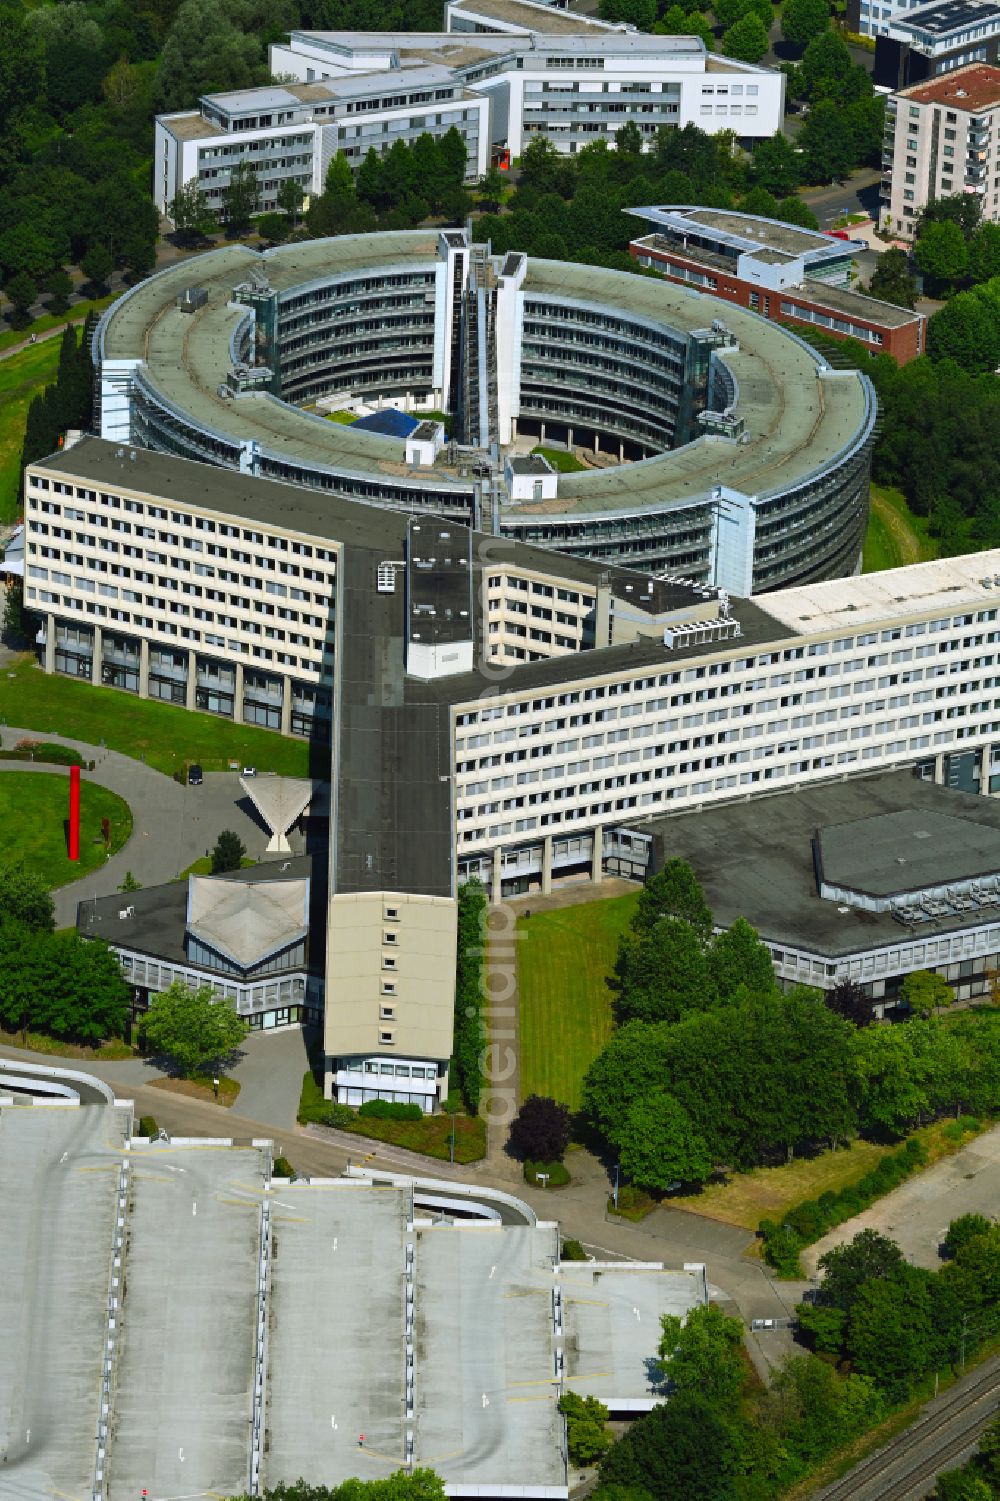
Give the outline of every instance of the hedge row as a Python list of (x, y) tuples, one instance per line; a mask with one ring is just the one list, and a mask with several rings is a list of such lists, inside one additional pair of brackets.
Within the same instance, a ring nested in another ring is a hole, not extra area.
[(23, 748), (20, 744), (12, 750), (0, 750), (0, 760), (26, 761), (48, 764), (94, 768), (94, 762), (85, 762), (83, 758), (76, 750), (53, 743), (36, 743), (30, 748)]
[(419, 1104), (389, 1101), (381, 1099), (373, 1099), (362, 1103), (357, 1112), (359, 1118), (399, 1121), (413, 1121), (422, 1119), (423, 1112)]
[(458, 941), (457, 945), (453, 1072), (453, 1080), (461, 1094), (466, 1108), (472, 1115), (478, 1112), (482, 1090), (482, 1056), (486, 1041), (485, 1020), (485, 1002), (486, 922), (487, 904), (485, 890), (479, 881), (472, 880), (462, 885), (458, 893)]
[(779, 1223), (766, 1218), (760, 1222), (758, 1233), (762, 1239), (764, 1259), (783, 1276), (800, 1276), (799, 1255), (806, 1246), (820, 1239), (830, 1230), (860, 1213), (876, 1200), (889, 1192), (926, 1164), (928, 1153), (916, 1137), (909, 1139), (900, 1150), (884, 1155), (875, 1167), (854, 1186), (837, 1191), (827, 1191), (814, 1200), (806, 1200), (786, 1213)]

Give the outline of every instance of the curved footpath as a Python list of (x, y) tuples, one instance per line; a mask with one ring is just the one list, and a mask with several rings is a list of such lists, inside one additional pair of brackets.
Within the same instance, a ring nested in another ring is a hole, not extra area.
[[(240, 802), (245, 800), (236, 772), (206, 773), (202, 787), (182, 786), (167, 775), (121, 753), (62, 736), (3, 725), (5, 748), (26, 737), (74, 748), (88, 761), (95, 761), (95, 771), (83, 770), (83, 777), (116, 793), (128, 803), (133, 816), (133, 831), (127, 843), (100, 868), (54, 891), (57, 927), (75, 926), (78, 902), (115, 892), (129, 869), (142, 886), (166, 883), (211, 848), (222, 829), (233, 828), (242, 838), (252, 858), (263, 854), (269, 835)], [(25, 771), (69, 776), (69, 768), (50, 764), (0, 760), (0, 771)]]

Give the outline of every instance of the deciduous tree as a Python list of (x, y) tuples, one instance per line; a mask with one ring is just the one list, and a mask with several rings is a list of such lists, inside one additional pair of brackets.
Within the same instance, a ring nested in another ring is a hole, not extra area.
[(712, 930), (712, 915), (690, 863), (678, 858), (671, 858), (666, 861), (662, 869), (647, 879), (640, 894), (632, 924), (634, 932), (648, 931), (663, 916), (679, 918), (691, 926), (703, 942), (707, 942)]
[(41, 932), (51, 932), (54, 927), (54, 903), (50, 892), (40, 877), (20, 864), (6, 864), (0, 867), (0, 922), (9, 920), (31, 930)]
[(722, 52), (729, 57), (751, 63), (759, 62), (769, 49), (769, 39), (767, 30), (757, 13), (752, 11), (744, 15), (724, 33), (721, 45)]
[(592, 1466), (607, 1452), (612, 1442), (612, 1435), (607, 1425), (609, 1416), (608, 1408), (595, 1397), (587, 1396), (568, 1390), (559, 1399), (559, 1409), (566, 1419), (568, 1453), (572, 1463), (581, 1466)]
[(893, 247), (886, 250), (879, 256), (877, 265), (870, 281), (868, 291), (872, 296), (896, 305), (911, 309), (915, 306), (916, 292), (916, 283), (910, 272), (907, 253), (901, 249)]
[(178, 980), (164, 991), (152, 997), (149, 1010), (141, 1020), (141, 1034), (148, 1049), (155, 1054), (168, 1058), (182, 1076), (188, 1077), (221, 1063), (235, 1050), (246, 1035), (247, 1025), (226, 1000), (214, 1001), (212, 987), (208, 984), (195, 989)]
[(713, 992), (702, 943), (693, 927), (679, 918), (664, 916), (649, 930), (623, 944), (618, 958), (612, 988), (617, 991), (614, 1008), (619, 1023), (634, 1020), (649, 1022), (676, 1021), (687, 1012), (704, 1008), (710, 1001)]
[(196, 178), (192, 178), (188, 183), (179, 188), (169, 206), (169, 214), (180, 234), (188, 241), (194, 242), (205, 238), (218, 229), (218, 221), (203, 194)]
[(727, 930), (716, 935), (709, 945), (706, 954), (709, 983), (716, 996), (724, 1003), (732, 1000), (741, 986), (752, 994), (766, 994), (774, 988), (775, 983), (773, 963), (770, 952), (753, 927), (744, 918), (737, 918)]
[(251, 222), (260, 205), (260, 186), (256, 171), (251, 162), (243, 161), (231, 170), (228, 183), (222, 193), (222, 215), (229, 232), (233, 234), (245, 233), (250, 228)]
[(569, 1144), (571, 1129), (570, 1111), (567, 1106), (551, 1098), (532, 1094), (525, 1099), (511, 1125), (509, 1136), (509, 1146), (513, 1155), (522, 1160), (541, 1162), (561, 1161)]
[(903, 984), (901, 992), (903, 1000), (915, 1015), (925, 1018), (942, 1008), (948, 1007), (953, 1004), (955, 997), (953, 989), (942, 976), (933, 971), (917, 970), (908, 974)]
[(951, 219), (936, 219), (928, 222), (922, 229), (914, 245), (913, 255), (916, 266), (940, 289), (949, 291), (965, 274), (968, 262), (968, 250), (965, 238), (959, 224)]
[(804, 47), (816, 37), (829, 29), (830, 11), (828, 0), (785, 0), (781, 17), (782, 36), (785, 40)]
[(681, 1183), (699, 1184), (711, 1176), (713, 1165), (706, 1143), (695, 1129), (687, 1112), (665, 1089), (655, 1089), (635, 1101), (615, 1131), (613, 1143), (618, 1149), (620, 1166), (626, 1177), (642, 1189), (663, 1192)]

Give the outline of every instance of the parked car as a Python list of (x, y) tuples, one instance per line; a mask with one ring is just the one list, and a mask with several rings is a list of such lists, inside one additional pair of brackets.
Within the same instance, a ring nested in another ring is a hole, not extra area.
[(242, 775), (245, 777), (254, 777), (256, 774), (256, 768), (253, 766), (244, 766), (242, 770)]
[(194, 763), (188, 767), (187, 781), (189, 786), (200, 786), (203, 782), (203, 771), (201, 765)]

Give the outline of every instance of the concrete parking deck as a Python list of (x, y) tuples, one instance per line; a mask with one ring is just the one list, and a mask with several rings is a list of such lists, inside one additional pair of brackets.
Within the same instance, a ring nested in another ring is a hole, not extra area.
[(132, 1150), (133, 1199), (126, 1264), (126, 1294), (109, 1469), (111, 1501), (133, 1501), (147, 1488), (152, 1496), (180, 1496), (214, 1491), (226, 1495), (246, 1490), (249, 1479), (249, 1427), (251, 1414), (259, 1229), (265, 1177), (264, 1152), (198, 1144), (189, 1147), (154, 1144)]
[(296, 1480), (303, 1472), (332, 1486), (349, 1477), (382, 1478), (404, 1463), (404, 1246), (409, 1195), (349, 1183), (278, 1185), (272, 1197), (272, 1260), (268, 1387), (268, 1448), (262, 1480), (265, 1488)]
[(437, 1468), (450, 1484), (520, 1483), (530, 1487), (566, 1485), (562, 1453), (562, 1421), (558, 1413), (551, 1323), (552, 1263), (558, 1252), (556, 1229), (455, 1226), (422, 1230), (416, 1253), (417, 1456), (419, 1463)]
[(616, 1264), (599, 1266), (568, 1262), (560, 1272), (565, 1332), (565, 1371), (568, 1388), (582, 1396), (594, 1395), (613, 1408), (622, 1402), (633, 1403), (662, 1397), (657, 1354), (661, 1333), (660, 1316), (671, 1314), (682, 1318), (703, 1299), (702, 1275)]
[(94, 1476), (101, 1364), (106, 1321), (118, 1166), (121, 1160), (127, 1113), (113, 1108), (21, 1105), (0, 1110), (0, 1497), (8, 1501), (49, 1501), (53, 1495), (89, 1495)]

